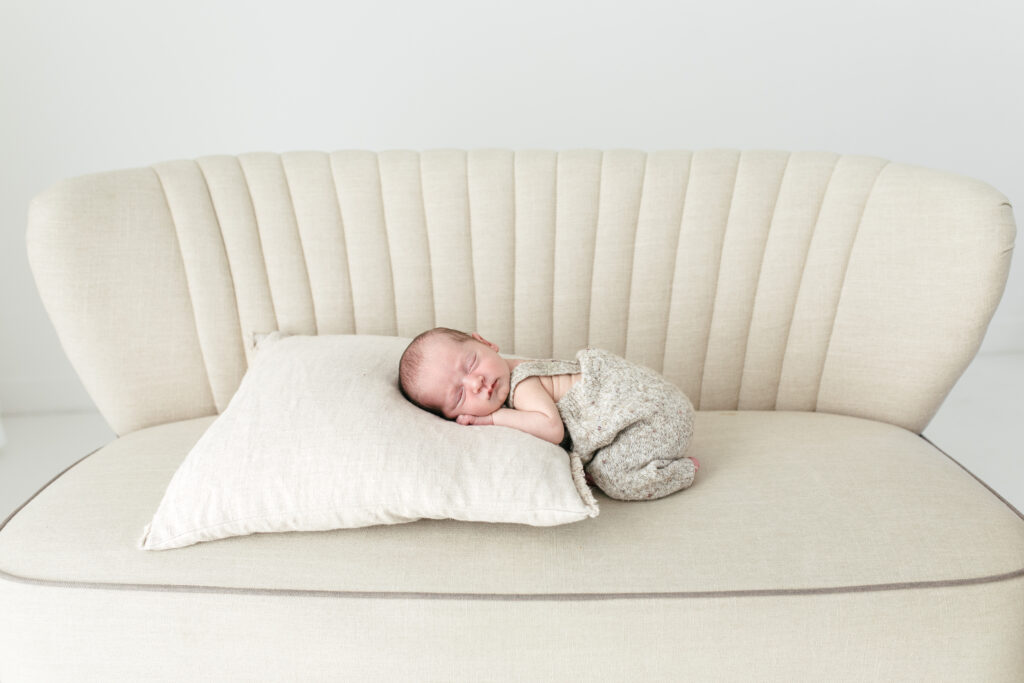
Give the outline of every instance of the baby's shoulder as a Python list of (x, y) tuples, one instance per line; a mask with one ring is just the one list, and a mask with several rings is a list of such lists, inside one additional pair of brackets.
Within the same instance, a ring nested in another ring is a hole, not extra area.
[(529, 410), (539, 404), (553, 403), (553, 398), (550, 387), (550, 381), (544, 382), (552, 378), (534, 375), (523, 378), (517, 385), (510, 401), (510, 407)]

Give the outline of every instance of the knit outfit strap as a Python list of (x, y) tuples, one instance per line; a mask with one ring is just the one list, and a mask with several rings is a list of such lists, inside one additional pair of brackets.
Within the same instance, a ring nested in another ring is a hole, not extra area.
[[(522, 361), (511, 371), (509, 392), (506, 403), (509, 408), (513, 408), (514, 394), (516, 387), (524, 378), (535, 376), (548, 376), (568, 374), (576, 374), (581, 372), (581, 366), (578, 360), (568, 361), (551, 359)], [(570, 430), (566, 427), (564, 438), (560, 446), (568, 453), (572, 477), (577, 490), (585, 504), (597, 514), (598, 506), (593, 494), (588, 485), (582, 459), (573, 450)], [(571, 388), (567, 395), (571, 393)]]
[(509, 393), (506, 402), (507, 407), (514, 407), (514, 393), (517, 386), (524, 379), (535, 376), (548, 376), (580, 373), (580, 362), (575, 360), (571, 361), (549, 359), (540, 360), (526, 360), (517, 365), (511, 372)]

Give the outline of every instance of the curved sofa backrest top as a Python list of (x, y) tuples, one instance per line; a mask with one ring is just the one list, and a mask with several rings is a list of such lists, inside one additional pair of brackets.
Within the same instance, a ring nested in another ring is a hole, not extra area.
[(28, 247), (35, 279), (66, 352), (99, 408), (117, 432), (223, 411), (246, 370), (250, 335), (277, 329), (306, 334), (352, 333), (411, 336), (436, 324), (479, 332), (508, 352), (530, 357), (571, 358), (579, 347), (602, 347), (663, 372), (701, 409), (816, 410), (876, 419), (921, 432), (976, 352), (1005, 285), (1015, 233), (1011, 207), (1004, 196), (981, 181), (870, 157), (811, 152), (707, 150), (694, 152), (439, 150), (431, 151), (257, 153), (161, 163), (145, 168), (94, 174), (65, 181), (37, 196), (30, 205)]

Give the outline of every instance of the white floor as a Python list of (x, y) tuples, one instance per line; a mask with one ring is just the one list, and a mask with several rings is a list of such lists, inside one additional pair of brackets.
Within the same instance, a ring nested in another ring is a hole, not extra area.
[[(1024, 432), (1015, 431), (1024, 424), (1024, 354), (979, 355), (958, 383), (924, 435), (994, 489), (1019, 510), (1024, 510)], [(2, 419), (8, 442), (0, 450), (0, 522), (56, 475), (83, 456), (113, 439), (113, 433), (97, 412), (23, 415), (4, 415)]]

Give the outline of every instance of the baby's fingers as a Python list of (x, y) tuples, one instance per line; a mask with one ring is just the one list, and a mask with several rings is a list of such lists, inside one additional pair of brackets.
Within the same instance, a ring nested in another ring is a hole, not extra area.
[(461, 425), (468, 425), (473, 424), (473, 416), (469, 415), (460, 415), (456, 417), (456, 422)]

